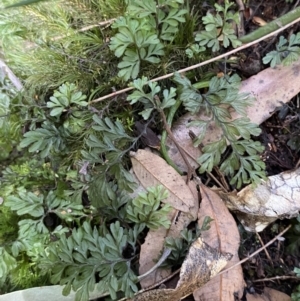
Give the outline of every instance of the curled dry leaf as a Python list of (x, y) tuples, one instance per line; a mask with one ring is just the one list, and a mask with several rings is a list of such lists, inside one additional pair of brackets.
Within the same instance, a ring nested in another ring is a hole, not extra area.
[[(290, 101), (292, 97), (298, 94), (300, 90), (300, 83), (299, 79), (300, 71), (300, 59), (289, 66), (284, 66), (280, 65), (275, 68), (268, 68), (242, 82), (240, 93), (246, 93), (251, 95), (257, 100), (253, 102), (253, 106), (247, 108), (247, 116), (252, 123), (260, 124), (270, 117), (274, 111), (276, 107), (282, 106), (282, 104)], [(201, 156), (201, 151), (197, 148), (195, 148), (189, 135), (191, 129), (196, 135), (200, 134), (199, 129), (195, 127), (188, 127), (188, 121), (207, 118), (204, 114), (192, 115), (188, 113), (180, 118), (174, 125), (172, 130), (174, 135), (180, 143), (180, 144), (188, 155), (191, 165), (198, 168), (197, 158)], [(187, 171), (186, 165), (182, 159), (180, 154), (172, 141), (168, 139), (167, 144), (169, 148), (169, 156), (178, 166), (183, 171)], [(212, 123), (207, 130), (206, 135), (202, 143), (203, 145), (218, 140), (222, 136), (222, 132)], [(233, 112), (232, 118), (235, 119), (240, 116)]]
[(269, 177), (267, 181), (261, 181), (261, 183), (255, 187), (251, 185), (249, 185), (239, 192), (224, 193), (220, 192), (220, 195), (226, 202), (227, 207), (232, 210), (236, 211), (237, 216), (247, 231), (260, 232), (270, 223), (279, 218), (291, 218), (298, 215), (300, 208), (300, 167), (297, 170), (289, 172), (284, 172), (278, 175)]
[(267, 22), (260, 17), (256, 16), (253, 16), (252, 21), (253, 23), (261, 27), (267, 24)]
[(246, 21), (247, 21), (251, 20), (249, 19), (252, 18), (253, 14), (254, 13), (252, 8), (248, 7), (244, 9), (243, 14)]
[(179, 281), (175, 289), (160, 289), (149, 291), (139, 294), (132, 299), (134, 301), (177, 301), (189, 295), (198, 288), (205, 284), (211, 278), (218, 274), (226, 265), (229, 259), (231, 259), (232, 255), (228, 253), (220, 253), (218, 249), (212, 248), (203, 242), (201, 238), (198, 238), (191, 246), (181, 269)]
[[(226, 268), (230, 267), (239, 261), (238, 251), (240, 242), (240, 238), (236, 223), (234, 219), (221, 198), (215, 192), (201, 184), (200, 186), (200, 190), (202, 198), (200, 209), (198, 215), (198, 221), (199, 227), (201, 227), (206, 216), (208, 216), (213, 219), (210, 224), (210, 229), (202, 232), (202, 237), (203, 241), (212, 247), (218, 249), (222, 252), (227, 252), (233, 254), (233, 258), (227, 264)], [(242, 269), (240, 265), (239, 265), (223, 274), (215, 277), (193, 293), (195, 301), (203, 301), (207, 300), (214, 301), (234, 301), (236, 297), (242, 298), (244, 289), (244, 282)]]
[(164, 200), (164, 202), (169, 204), (176, 209), (190, 214), (196, 220), (198, 208), (195, 203), (194, 196), (185, 182), (175, 169), (166, 163), (164, 159), (155, 154), (145, 150), (140, 149), (135, 153), (131, 151), (131, 160), (134, 172), (137, 177), (143, 186), (146, 187), (158, 185), (162, 185), (169, 193), (169, 197)]

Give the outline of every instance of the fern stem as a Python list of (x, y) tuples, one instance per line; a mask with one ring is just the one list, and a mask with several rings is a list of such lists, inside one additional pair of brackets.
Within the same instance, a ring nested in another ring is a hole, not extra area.
[[(182, 173), (180, 169), (177, 166), (171, 159), (168, 154), (168, 152), (166, 148), (166, 142), (168, 134), (166, 130), (167, 129), (165, 129), (162, 134), (161, 141), (161, 152), (163, 156), (167, 163), (173, 167), (181, 176), (182, 174)], [(180, 99), (179, 101), (178, 99), (173, 107), (171, 108), (167, 117), (167, 125), (171, 127), (174, 116), (181, 103)]]

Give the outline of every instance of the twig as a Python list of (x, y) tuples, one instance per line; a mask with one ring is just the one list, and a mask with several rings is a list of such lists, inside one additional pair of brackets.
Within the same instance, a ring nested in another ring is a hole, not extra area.
[(290, 225), (287, 227), (281, 232), (277, 235), (270, 241), (266, 244), (251, 254), (247, 257), (242, 260), (241, 260), (232, 266), (224, 270), (215, 276), (213, 278), (217, 276), (221, 275), (225, 273), (239, 265), (240, 265), (245, 262), (259, 253), (267, 247), (273, 243), (280, 237), (290, 229), (292, 225)]
[[(281, 32), (296, 23), (300, 22), (300, 18), (298, 18), (290, 23), (278, 29), (273, 32), (266, 35), (252, 42), (248, 43), (230, 51), (218, 56), (200, 63), (177, 71), (179, 73), (183, 73), (200, 67), (216, 61), (226, 57), (240, 51), (258, 43), (268, 38)], [(89, 103), (96, 103), (115, 96), (129, 91), (133, 90), (133, 87), (130, 87), (123, 89), (101, 97), (93, 100)], [(172, 77), (175, 73), (176, 72), (173, 72), (156, 78), (149, 81), (150, 82), (154, 82), (158, 81)]]
[(245, 9), (244, 4), (242, 0), (236, 0), (236, 2), (239, 8), (239, 24), (237, 25), (238, 31), (238, 37), (240, 37), (244, 35), (245, 34), (244, 23), (244, 11)]
[(20, 80), (19, 79), (6, 64), (5, 62), (0, 59), (0, 69), (2, 69), (5, 74), (18, 91), (22, 90), (23, 88), (23, 86)]
[(162, 118), (164, 126), (164, 128), (166, 131), (168, 135), (175, 145), (180, 153), (188, 169), (187, 176), (187, 182), (186, 180), (187, 184), (191, 178), (192, 173), (196, 178), (197, 176), (194, 170), (194, 169), (190, 164), (186, 156), (185, 152), (176, 140), (166, 119), (166, 117), (163, 111), (164, 110), (159, 110), (159, 112)]
[(263, 282), (277, 280), (281, 280), (292, 279), (300, 281), (300, 278), (296, 276), (275, 276), (275, 277), (260, 279), (254, 280), (252, 281), (253, 283), (258, 282)]
[(84, 32), (93, 28), (97, 27), (101, 26), (100, 27), (104, 26), (109, 25), (115, 21), (117, 19), (114, 19), (116, 18), (101, 22), (100, 22), (96, 24), (90, 25), (74, 31), (74, 32), (59, 36), (51, 38), (50, 40), (53, 41), (57, 41), (64, 38), (72, 35), (77, 33)]
[[(273, 268), (274, 266), (272, 260), (267, 249), (264, 249), (266, 255), (270, 262), (272, 266)], [(264, 243), (261, 238), (258, 232), (256, 232), (256, 234), (262, 246), (264, 246)]]
[(164, 283), (175, 276), (175, 275), (179, 273), (181, 269), (180, 268), (178, 269), (171, 274), (166, 277), (163, 279), (146, 288), (141, 290), (138, 292), (139, 294), (152, 289)]

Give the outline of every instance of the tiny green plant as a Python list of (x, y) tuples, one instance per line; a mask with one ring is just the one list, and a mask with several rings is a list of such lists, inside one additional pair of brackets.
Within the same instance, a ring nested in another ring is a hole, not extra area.
[[(149, 83), (147, 77), (143, 77), (140, 79), (134, 80), (131, 86), (135, 88), (135, 90), (132, 94), (127, 97), (127, 100), (130, 101), (130, 104), (134, 104), (138, 102), (142, 103), (144, 106), (144, 110), (139, 113), (146, 121), (150, 116), (153, 110), (163, 110), (171, 107), (175, 104), (176, 90), (175, 88), (168, 89), (164, 89), (162, 95), (162, 102), (158, 97), (159, 93), (161, 92), (161, 88), (157, 82)], [(144, 93), (144, 89), (146, 85), (150, 88), (150, 93)]]
[[(75, 301), (88, 300), (90, 292), (94, 290), (96, 286), (100, 292), (109, 293), (113, 299), (116, 299), (116, 292), (123, 291), (127, 297), (132, 297), (138, 289), (136, 284), (137, 280), (137, 276), (131, 267), (131, 263), (134, 258), (134, 250), (128, 259), (124, 257), (123, 252), (129, 245), (135, 247), (136, 241), (141, 228), (137, 227), (128, 230), (123, 228), (118, 221), (109, 225), (109, 229), (103, 228), (99, 231), (96, 227), (92, 227), (89, 222), (84, 222), (82, 226), (78, 229), (73, 229), (72, 234), (66, 238), (64, 233), (57, 242), (51, 244), (42, 254), (41, 267), (46, 270), (51, 269), (52, 273), (51, 279), (53, 283), (59, 283), (64, 286), (63, 293), (66, 297), (72, 289), (77, 292)], [(101, 278), (100, 282), (96, 283), (96, 274)]]
[(219, 51), (221, 44), (224, 48), (228, 48), (231, 44), (235, 48), (242, 44), (238, 39), (233, 28), (233, 21), (235, 24), (239, 24), (239, 17), (238, 12), (233, 13), (230, 9), (233, 4), (226, 0), (224, 7), (216, 3), (215, 6), (216, 14), (213, 14), (209, 11), (206, 16), (202, 17), (202, 21), (205, 29), (196, 34), (195, 40), (199, 44), (195, 44), (186, 50), (186, 54), (190, 57), (203, 51), (207, 48), (211, 48), (213, 52)]
[(146, 2), (130, 0), (128, 6), (127, 12), (128, 16), (117, 19), (112, 27), (118, 30), (117, 34), (111, 38), (110, 49), (114, 51), (115, 56), (122, 57), (122, 61), (117, 65), (120, 70), (118, 75), (125, 80), (134, 79), (138, 76), (142, 62), (147, 62), (155, 65), (161, 61), (161, 57), (165, 54), (164, 50), (166, 42), (171, 43), (177, 33), (179, 24), (185, 22), (186, 9), (181, 9), (180, 6), (184, 1), (180, 0), (155, 1), (151, 0)]
[(79, 109), (83, 106), (87, 106), (88, 104), (85, 100), (87, 95), (83, 95), (81, 91), (77, 91), (76, 92), (77, 88), (74, 84), (67, 83), (60, 86), (58, 90), (54, 92), (54, 95), (50, 97), (50, 101), (47, 102), (47, 108), (51, 108), (50, 115), (51, 116), (59, 116), (65, 111), (74, 111), (74, 109)]
[(279, 41), (276, 45), (276, 50), (270, 51), (272, 52), (267, 53), (263, 59), (263, 63), (265, 64), (269, 64), (273, 68), (277, 65), (282, 63), (284, 65), (289, 65), (295, 61), (298, 60), (300, 53), (300, 32), (296, 34), (292, 34), (289, 38), (289, 40), (282, 36), (279, 37)]
[(138, 224), (142, 224), (146, 226), (151, 229), (157, 229), (162, 226), (168, 229), (171, 223), (167, 216), (167, 215), (171, 209), (171, 205), (165, 204), (160, 210), (159, 208), (161, 205), (161, 201), (168, 197), (167, 191), (163, 190), (163, 186), (158, 186), (156, 187), (150, 187), (147, 189), (147, 193), (140, 193), (138, 197), (133, 200), (127, 206), (126, 210), (127, 214), (127, 218), (132, 222)]
[(32, 131), (25, 133), (24, 138), (21, 142), (20, 146), (23, 148), (31, 146), (28, 148), (29, 152), (35, 152), (39, 151), (42, 158), (48, 157), (51, 151), (56, 153), (56, 154), (60, 153), (66, 149), (65, 140), (64, 142), (65, 134), (65, 130), (61, 127), (57, 128), (52, 123), (45, 121), (42, 127)]

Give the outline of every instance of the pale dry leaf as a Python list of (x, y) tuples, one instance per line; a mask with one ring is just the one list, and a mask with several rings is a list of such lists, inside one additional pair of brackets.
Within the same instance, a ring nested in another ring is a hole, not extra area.
[[(139, 263), (140, 264), (139, 273), (141, 275), (145, 273), (151, 269), (155, 265), (156, 261), (159, 257), (164, 247), (165, 237), (172, 237), (174, 238), (181, 237), (181, 231), (187, 228), (190, 223), (195, 220), (193, 219), (190, 214), (182, 212), (178, 212), (178, 210), (174, 209), (169, 214), (169, 219), (172, 223), (169, 230), (162, 227), (157, 230), (150, 230), (147, 235), (144, 243), (141, 248)], [(146, 288), (158, 282), (170, 274), (170, 270), (159, 268), (140, 281), (142, 288)], [(175, 212), (178, 213), (175, 220), (173, 219)], [(188, 182), (192, 184), (195, 182)]]
[[(184, 151), (189, 162), (192, 167), (196, 168), (200, 167), (196, 159), (200, 157), (201, 153), (200, 149), (193, 146), (194, 145), (188, 131), (192, 131), (196, 135), (200, 134), (199, 128), (194, 126), (187, 127), (191, 120), (194, 120), (204, 118), (206, 121), (208, 117), (203, 114), (194, 115), (187, 113), (179, 118), (173, 125), (172, 130), (174, 136), (176, 140), (180, 145)], [(166, 144), (168, 148), (168, 154), (172, 161), (177, 165), (180, 170), (187, 172), (188, 170), (186, 164), (177, 148), (172, 139), (168, 138)]]
[[(164, 247), (165, 238), (169, 235), (169, 229), (162, 227), (158, 228), (160, 229), (154, 230), (149, 230), (145, 239), (145, 242), (142, 244), (139, 259), (139, 273), (140, 275), (144, 274), (150, 270), (154, 266), (161, 255)], [(145, 277), (141, 279), (140, 283), (142, 288), (146, 288), (160, 281), (165, 278), (171, 274), (171, 269), (161, 268), (157, 268), (157, 269)], [(168, 215), (170, 221), (173, 220), (178, 210), (172, 209)]]
[(267, 23), (265, 20), (260, 17), (256, 16), (253, 16), (252, 21), (253, 23), (261, 27), (266, 25)]
[[(176, 237), (180, 237), (180, 234), (182, 230), (186, 229), (189, 224), (193, 221), (195, 220), (195, 218), (191, 218), (190, 214), (183, 212), (179, 212), (179, 213), (175, 221), (172, 223), (168, 233), (168, 236), (176, 238)], [(194, 210), (198, 213), (199, 203), (199, 198), (197, 189), (196, 184), (194, 181), (188, 181), (188, 186), (190, 190), (193, 195), (195, 202)], [(186, 176), (183, 176), (183, 178), (186, 182)]]
[(250, 93), (256, 100), (253, 106), (247, 108), (247, 116), (253, 123), (260, 124), (269, 118), (277, 107), (281, 107), (283, 103), (289, 102), (293, 97), (299, 93), (300, 89), (300, 83), (299, 79), (300, 73), (300, 59), (289, 66), (284, 66), (280, 65), (275, 68), (268, 68), (242, 82), (240, 90), (241, 93)]
[[(139, 259), (139, 274), (142, 275), (149, 271), (156, 263), (156, 261), (160, 256), (164, 246), (165, 239), (169, 234), (170, 229), (166, 229), (165, 227), (161, 227), (156, 230), (149, 230), (145, 239), (145, 242), (142, 244)], [(166, 277), (171, 273), (171, 269), (165, 269), (159, 268), (154, 271), (145, 277), (140, 280), (141, 287), (146, 288), (161, 280)], [(142, 185), (139, 180), (131, 169), (130, 171), (135, 181), (139, 186), (131, 193), (129, 195), (132, 199), (136, 198), (140, 193), (144, 193), (147, 191)], [(173, 208), (168, 214), (169, 220), (172, 222), (174, 218), (178, 211)], [(186, 226), (184, 224), (182, 227)], [(155, 243), (152, 242), (155, 241)]]
[[(269, 118), (273, 113), (276, 107), (282, 106), (282, 104), (290, 101), (293, 97), (299, 93), (300, 89), (300, 83), (299, 79), (300, 73), (300, 59), (289, 66), (284, 66), (280, 65), (275, 68), (268, 68), (242, 82), (239, 92), (249, 94), (255, 99), (252, 106), (247, 108), (247, 116), (252, 123), (260, 124)], [(200, 133), (199, 128), (187, 126), (190, 121), (200, 119), (204, 120), (207, 118), (204, 114), (192, 115), (188, 113), (181, 117), (174, 125), (172, 129), (174, 135), (188, 156), (190, 162), (193, 167), (198, 167), (197, 159), (202, 154), (199, 148), (195, 148), (189, 135), (190, 129), (197, 137)], [(167, 142), (169, 156), (178, 166), (183, 171), (187, 171), (187, 167), (173, 142), (169, 138)], [(202, 142), (203, 146), (211, 142), (218, 140), (222, 137), (222, 133), (220, 129), (214, 126), (214, 124), (210, 124), (207, 131), (204, 139)], [(235, 119), (239, 117), (237, 113), (232, 113), (232, 118)]]
[(140, 149), (136, 152), (130, 152), (133, 171), (143, 186), (148, 187), (157, 185), (161, 185), (169, 192), (169, 197), (162, 201), (169, 204), (176, 209), (190, 214), (195, 220), (197, 215), (197, 207), (195, 207), (195, 203), (194, 196), (185, 182), (173, 167), (167, 164), (166, 161), (157, 155), (145, 150)]
[[(200, 209), (198, 215), (198, 225), (201, 227), (206, 216), (208, 216), (214, 220), (210, 222), (210, 229), (202, 232), (202, 237), (203, 241), (211, 246), (211, 247), (220, 249), (221, 252), (227, 252), (233, 254), (233, 258), (227, 264), (226, 268), (230, 267), (239, 261), (238, 251), (240, 243), (240, 238), (238, 229), (234, 219), (221, 198), (215, 192), (201, 184), (200, 187), (202, 198)], [(242, 299), (244, 288), (243, 272), (240, 264), (234, 268), (223, 274), (212, 279), (199, 289), (193, 293), (195, 301), (203, 301), (207, 300), (214, 301), (234, 301), (236, 296)]]
[(246, 300), (249, 301), (290, 301), (292, 300), (291, 297), (286, 294), (281, 292), (274, 289), (265, 287), (264, 290), (263, 294), (247, 294), (246, 296)]
[(220, 195), (226, 202), (227, 207), (232, 210), (236, 211), (236, 215), (244, 226), (246, 230), (260, 232), (271, 222), (279, 218), (292, 218), (298, 215), (300, 208), (300, 167), (296, 171), (284, 172), (274, 176), (270, 176), (266, 181), (262, 181), (257, 186), (249, 185), (239, 192), (219, 193)]
[[(145, 239), (145, 242), (142, 244), (139, 259), (139, 274), (141, 275), (147, 272), (156, 264), (156, 260), (159, 258), (164, 247), (165, 238), (168, 236), (175, 238), (180, 236), (181, 231), (187, 227), (195, 218), (191, 217), (190, 213), (179, 212), (181, 213), (177, 214), (178, 210), (174, 209), (168, 214), (169, 219), (172, 223), (170, 229), (165, 229), (163, 226), (156, 230), (149, 230)], [(145, 277), (141, 279), (140, 283), (142, 288), (146, 288), (158, 282), (162, 279), (166, 277), (170, 274), (170, 269), (157, 268), (157, 269)], [(145, 192), (146, 190), (141, 183), (133, 171), (132, 170), (132, 174), (135, 179), (135, 181), (138, 185), (138, 187), (130, 196), (133, 198), (137, 197), (140, 192)], [(194, 209), (197, 213), (198, 209), (198, 198), (196, 186), (194, 182), (189, 182), (188, 186), (192, 194), (195, 201), (195, 207)], [(172, 222), (176, 214), (177, 216), (175, 222)], [(186, 181), (186, 177), (183, 177), (183, 180)]]
[(175, 301), (191, 294), (195, 290), (205, 284), (211, 278), (218, 274), (226, 265), (229, 259), (231, 259), (232, 255), (228, 253), (220, 253), (218, 249), (211, 248), (210, 246), (203, 242), (201, 238), (198, 238), (191, 246), (181, 269), (179, 281), (175, 289), (159, 289), (145, 292), (137, 295), (131, 300), (138, 301)]

